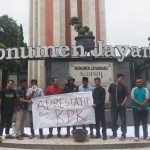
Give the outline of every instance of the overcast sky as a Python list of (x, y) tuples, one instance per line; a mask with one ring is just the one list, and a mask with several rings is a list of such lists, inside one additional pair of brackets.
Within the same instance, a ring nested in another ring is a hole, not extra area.
[[(107, 41), (107, 45), (119, 45), (140, 46), (138, 47), (147, 46), (150, 42), (150, 40), (148, 43), (148, 37), (150, 37), (150, 0), (105, 0), (106, 20)], [(0, 16), (6, 14), (10, 17), (17, 21), (17, 24), (22, 24), (23, 26), (25, 41), (28, 42), (28, 38), (29, 18), (29, 0), (0, 0)]]

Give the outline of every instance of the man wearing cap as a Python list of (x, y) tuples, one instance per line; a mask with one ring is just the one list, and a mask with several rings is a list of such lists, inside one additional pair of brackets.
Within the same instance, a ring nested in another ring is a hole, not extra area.
[[(68, 76), (66, 84), (65, 82), (64, 93), (67, 93), (78, 92), (78, 86), (77, 86), (74, 84), (75, 80), (73, 77), (69, 76)], [(67, 134), (63, 137), (66, 138), (70, 136), (70, 126), (67, 126)], [(76, 128), (76, 126), (73, 126), (73, 130), (77, 129)]]
[[(93, 94), (93, 87), (89, 85), (88, 84), (88, 78), (87, 77), (83, 77), (82, 80), (82, 85), (79, 87), (78, 92), (83, 92), (92, 91)], [(95, 125), (91, 124), (90, 125), (90, 136), (93, 140), (94, 139), (93, 130), (93, 126)], [(82, 125), (83, 129), (86, 129), (86, 126), (84, 125)]]

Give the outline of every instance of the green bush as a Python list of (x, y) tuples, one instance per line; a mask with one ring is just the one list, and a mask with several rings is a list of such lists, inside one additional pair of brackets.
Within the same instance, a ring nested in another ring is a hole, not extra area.
[(91, 29), (87, 26), (83, 26), (81, 19), (80, 21), (78, 17), (71, 17), (69, 21), (69, 24), (73, 26), (74, 26), (74, 30), (80, 34), (78, 35), (93, 35), (93, 32), (89, 30)]

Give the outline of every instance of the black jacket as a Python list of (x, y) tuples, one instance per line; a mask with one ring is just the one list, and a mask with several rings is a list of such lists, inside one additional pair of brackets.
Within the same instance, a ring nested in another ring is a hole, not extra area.
[(106, 93), (104, 88), (100, 86), (101, 87), (96, 87), (93, 92), (94, 105), (95, 104), (96, 104), (95, 111), (100, 111), (105, 109), (105, 97)]
[(70, 86), (72, 85), (69, 85), (69, 81), (72, 80), (76, 81), (75, 80), (73, 77), (69, 76), (68, 75), (67, 82), (65, 85), (64, 89), (64, 93), (67, 93), (78, 92), (78, 86), (74, 85)]

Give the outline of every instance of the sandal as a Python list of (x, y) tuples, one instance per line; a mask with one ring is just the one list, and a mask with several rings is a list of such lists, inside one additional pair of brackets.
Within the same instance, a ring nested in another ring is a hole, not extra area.
[(118, 140), (123, 141), (126, 139), (124, 136), (123, 136)]
[(137, 137), (135, 137), (134, 140), (134, 142), (139, 142), (139, 138)]
[(150, 142), (150, 138), (148, 137), (142, 139), (145, 140), (149, 142)]

